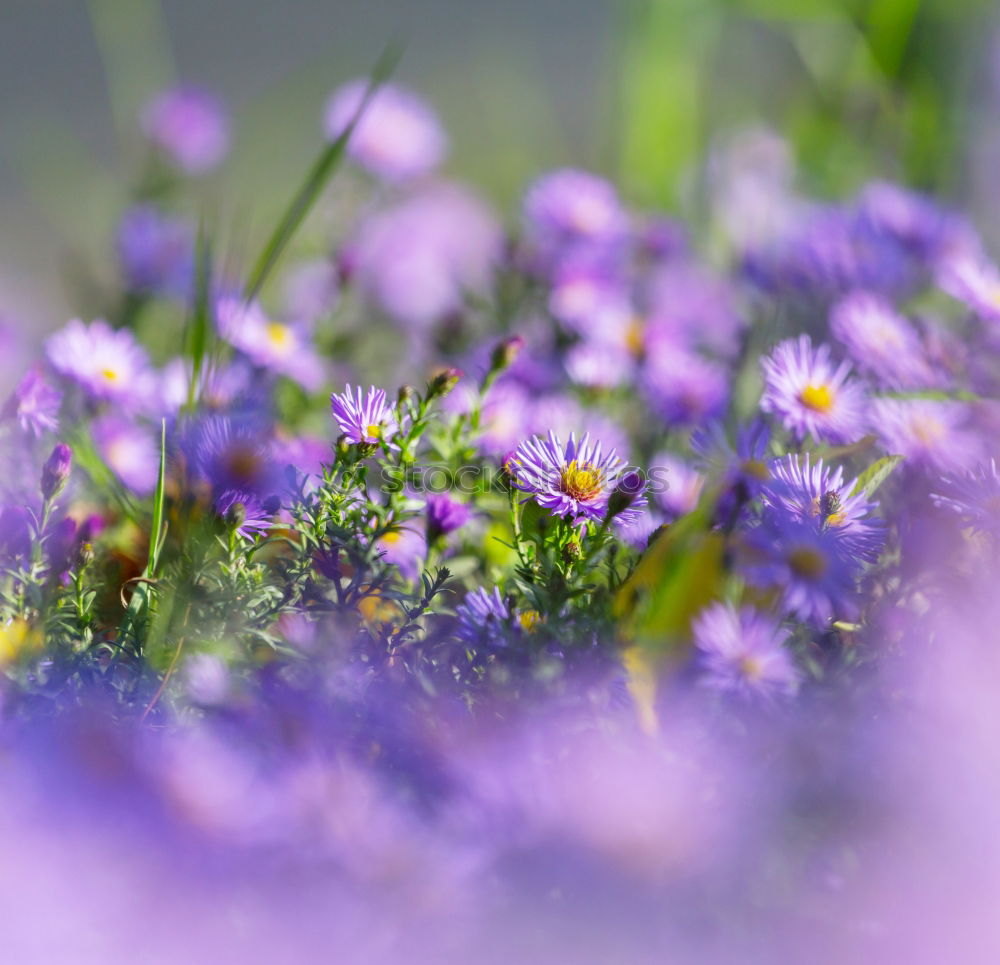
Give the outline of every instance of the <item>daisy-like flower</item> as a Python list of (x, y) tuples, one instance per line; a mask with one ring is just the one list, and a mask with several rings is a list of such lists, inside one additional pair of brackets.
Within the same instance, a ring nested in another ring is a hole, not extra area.
[(845, 297), (833, 308), (830, 318), (831, 332), (845, 347), (860, 370), (869, 373), (885, 388), (906, 389), (928, 388), (939, 382), (926, 357), (918, 332), (907, 319), (895, 311), (889, 300), (879, 294), (857, 290)]
[(673, 453), (662, 453), (655, 458), (652, 464), (655, 468), (651, 473), (656, 500), (671, 520), (684, 515), (695, 509), (704, 489), (705, 477), (699, 472)]
[(331, 404), (333, 415), (341, 431), (352, 444), (359, 445), (377, 445), (384, 441), (388, 442), (397, 429), (395, 416), (392, 407), (387, 401), (385, 391), (371, 386), (365, 398), (360, 386), (355, 390), (348, 384), (345, 393), (331, 395)]
[[(385, 85), (373, 95), (355, 127), (347, 144), (347, 154), (353, 161), (377, 177), (388, 182), (401, 182), (427, 174), (439, 165), (447, 153), (447, 138), (436, 114), (422, 98), (399, 86)], [(325, 118), (325, 133), (331, 141), (339, 137), (354, 118), (362, 103), (368, 86), (368, 80), (355, 80), (343, 86), (333, 93), (326, 107)]]
[(842, 469), (827, 466), (820, 457), (813, 461), (808, 453), (803, 456), (789, 454), (770, 463), (771, 480), (765, 489), (764, 500), (771, 511), (788, 514), (799, 520), (813, 522), (818, 528), (827, 530), (839, 539), (848, 555), (871, 561), (876, 560), (884, 544), (885, 532), (883, 522), (870, 516), (877, 504), (867, 501), (863, 492), (855, 493), (856, 479), (845, 484)]
[(167, 216), (152, 205), (140, 204), (132, 207), (123, 216), (117, 231), (117, 250), (126, 284), (131, 291), (185, 297), (192, 293), (195, 277), (194, 230), (187, 221)]
[(520, 635), (534, 632), (542, 618), (536, 610), (518, 611), (512, 608), (502, 596), (498, 587), (494, 586), (490, 592), (484, 587), (479, 587), (467, 594), (463, 602), (456, 607), (456, 615), (458, 619), (457, 633), (460, 638), (471, 643), (487, 643), (497, 646), (504, 646)]
[(192, 176), (206, 173), (221, 163), (228, 151), (230, 137), (228, 116), (222, 103), (214, 94), (195, 86), (184, 86), (165, 91), (152, 100), (143, 111), (142, 126), (147, 137), (181, 169)]
[(739, 698), (768, 700), (794, 694), (798, 687), (800, 676), (791, 654), (784, 645), (789, 635), (773, 618), (751, 607), (734, 608), (731, 604), (715, 603), (700, 612), (693, 625), (694, 642), (698, 652), (698, 663), (704, 685)]
[(431, 543), (441, 536), (446, 535), (464, 526), (471, 517), (472, 511), (470, 505), (455, 500), (447, 493), (430, 493), (426, 499), (426, 531), (427, 541)]
[(230, 489), (254, 494), (261, 499), (281, 490), (284, 484), (281, 465), (276, 461), (267, 426), (253, 418), (219, 415), (208, 415), (186, 425), (180, 441), (181, 451), (187, 460), (191, 477), (208, 484), (215, 493)]
[(16, 420), (24, 432), (29, 432), (37, 438), (47, 431), (55, 431), (58, 426), (58, 414), (63, 394), (47, 383), (39, 368), (32, 368), (24, 376), (15, 388), (4, 409), (3, 417)]
[(421, 562), (427, 557), (427, 547), (425, 536), (415, 526), (399, 525), (385, 533), (376, 540), (376, 545), (384, 562), (398, 567), (403, 576), (410, 580), (416, 580), (420, 571)]
[(962, 249), (943, 261), (937, 273), (936, 282), (943, 291), (965, 304), (982, 318), (994, 324), (1000, 324), (1000, 269), (978, 249)]
[(619, 238), (627, 226), (627, 220), (614, 186), (605, 179), (584, 171), (573, 169), (561, 169), (542, 176), (528, 190), (524, 203), (524, 216), (530, 233), (539, 239), (558, 241), (569, 240), (600, 242)]
[[(565, 447), (554, 432), (549, 432), (547, 439), (537, 436), (520, 444), (505, 463), (517, 489), (531, 495), (538, 504), (555, 515), (581, 521), (602, 521), (607, 514), (609, 501), (624, 473), (625, 465), (613, 449), (605, 454), (599, 442), (591, 442), (589, 434), (585, 434), (578, 444), (572, 432)], [(646, 502), (640, 493), (630, 505), (615, 517), (626, 523)]]
[(931, 498), (935, 505), (957, 514), (965, 524), (978, 531), (992, 533), (1000, 537), (1000, 472), (995, 459), (991, 459), (988, 464), (981, 464), (971, 471), (963, 475), (946, 477), (941, 483), (939, 491), (931, 494)]
[(275, 495), (262, 500), (252, 492), (235, 489), (226, 489), (217, 496), (213, 504), (216, 514), (241, 535), (249, 537), (267, 530), (271, 527), (273, 518), (280, 508), (280, 501)]
[(811, 434), (817, 440), (835, 443), (846, 443), (857, 439), (864, 432), (866, 396), (862, 388), (850, 379), (851, 365), (846, 361), (836, 366), (830, 356), (830, 348), (824, 344), (815, 349), (808, 335), (780, 342), (762, 363), (765, 386), (760, 405), (762, 411), (775, 414), (798, 441)]
[(899, 399), (879, 398), (872, 403), (871, 424), (886, 451), (903, 457), (906, 462), (915, 468), (942, 473), (960, 473), (968, 470), (982, 460), (982, 444), (980, 438), (969, 426), (971, 413), (967, 405), (959, 402), (918, 399)]
[(152, 388), (151, 376), (148, 356), (129, 331), (112, 329), (105, 321), (97, 320), (86, 326), (80, 319), (74, 319), (47, 340), (46, 351), (50, 363), (59, 374), (78, 383), (93, 399), (121, 402), (134, 402)]
[(652, 408), (669, 425), (704, 424), (720, 416), (728, 398), (731, 376), (725, 367), (691, 351), (676, 349), (656, 352), (648, 357), (642, 379), (643, 388)]
[(310, 391), (317, 389), (323, 380), (323, 368), (304, 327), (270, 320), (256, 302), (248, 304), (237, 298), (227, 297), (219, 300), (216, 307), (217, 324), (221, 335), (232, 345), (242, 351), (253, 364), (291, 378)]
[(775, 589), (780, 592), (784, 607), (788, 612), (805, 621), (820, 625), (826, 624), (838, 613), (852, 611), (857, 561), (849, 558), (842, 540), (830, 528), (820, 528), (810, 521), (789, 516), (772, 517), (751, 533), (748, 542), (751, 558), (746, 570), (749, 581), (760, 587)]
[(155, 488), (158, 475), (159, 457), (159, 445), (151, 432), (133, 422), (114, 414), (108, 414), (94, 421), (91, 427), (92, 436), (103, 459), (125, 486), (140, 495), (148, 495)]

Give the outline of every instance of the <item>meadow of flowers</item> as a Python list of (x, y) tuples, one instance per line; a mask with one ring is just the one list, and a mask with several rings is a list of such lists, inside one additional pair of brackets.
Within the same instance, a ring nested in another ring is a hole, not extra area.
[(574, 168), (539, 172), (516, 212), (497, 213), (474, 188), (443, 177), (449, 139), (431, 103), (378, 73), (334, 90), (316, 125), (327, 144), (258, 257), (191, 204), (191, 187), (226, 161), (231, 139), (225, 105), (200, 88), (168, 89), (137, 120), (149, 149), (116, 233), (119, 279), (103, 318), (69, 319), (51, 334), (3, 407), (0, 554), (0, 941), (5, 962), (518, 962), (997, 961), (1000, 864), (996, 539), (1000, 536), (1000, 273), (966, 215), (896, 182), (871, 182), (850, 198), (815, 200), (801, 189), (790, 148), (775, 134), (757, 130), (716, 145), (702, 172), (711, 202), (692, 224), (636, 207), (606, 178)]

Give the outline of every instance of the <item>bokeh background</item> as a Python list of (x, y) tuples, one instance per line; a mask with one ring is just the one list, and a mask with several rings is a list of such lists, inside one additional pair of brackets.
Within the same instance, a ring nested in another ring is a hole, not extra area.
[(201, 186), (201, 202), (217, 222), (238, 225), (250, 244), (265, 234), (320, 145), (320, 118), (326, 94), (344, 80), (367, 71), (390, 37), (407, 42), (398, 78), (431, 98), (453, 137), (448, 174), (474, 182), (513, 220), (523, 185), (541, 169), (569, 162), (617, 177), (627, 199), (693, 215), (705, 198), (704, 162), (714, 146), (736, 131), (764, 125), (790, 140), (805, 186), (821, 195), (838, 196), (872, 176), (898, 178), (967, 203), (991, 238), (1000, 155), (1000, 73), (994, 0), (503, 0), (45, 0), (1, 0), (0, 19), (0, 311), (38, 335), (97, 305), (87, 294), (95, 279), (114, 277), (111, 237), (140, 157), (135, 115), (153, 92), (176, 79), (216, 88), (234, 111), (235, 145), (227, 166)]

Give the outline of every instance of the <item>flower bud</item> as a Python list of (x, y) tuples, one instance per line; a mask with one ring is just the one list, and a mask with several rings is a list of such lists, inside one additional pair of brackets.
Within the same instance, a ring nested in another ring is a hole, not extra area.
[(449, 367), (437, 373), (431, 380), (428, 386), (427, 393), (427, 397), (430, 399), (446, 396), (453, 390), (464, 373), (457, 368)]
[(515, 335), (502, 340), (493, 351), (490, 364), (490, 371), (495, 373), (506, 369), (515, 361), (524, 345), (524, 338)]
[(233, 529), (238, 530), (245, 522), (247, 513), (246, 506), (242, 501), (234, 501), (225, 512), (224, 519), (227, 525)]
[(399, 388), (397, 395), (397, 404), (401, 406), (410, 400), (416, 395), (416, 390), (411, 386), (405, 384)]
[(51, 501), (62, 492), (69, 477), (72, 465), (72, 449), (64, 443), (60, 442), (56, 444), (42, 469), (40, 486), (43, 499), (47, 502)]

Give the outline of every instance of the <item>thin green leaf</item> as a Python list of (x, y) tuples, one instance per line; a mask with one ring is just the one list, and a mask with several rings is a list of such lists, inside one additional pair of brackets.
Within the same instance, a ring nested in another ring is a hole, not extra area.
[(191, 363), (191, 379), (188, 392), (187, 404), (189, 409), (194, 408), (211, 330), (210, 301), (212, 265), (211, 248), (204, 230), (200, 228), (196, 245), (196, 283), (195, 298), (186, 335), (186, 353)]
[(393, 73), (402, 54), (402, 47), (394, 42), (386, 47), (372, 71), (365, 94), (351, 120), (340, 136), (323, 150), (311, 168), (250, 272), (245, 293), (247, 302), (256, 297), (283, 252), (341, 162), (350, 138), (357, 124), (369, 105), (374, 95)]
[(898, 464), (902, 461), (902, 457), (898, 455), (891, 455), (878, 460), (859, 476), (851, 495), (863, 494), (870, 499), (892, 473)]
[(160, 457), (158, 476), (154, 499), (152, 524), (151, 528), (147, 566), (147, 572), (150, 577), (155, 576), (165, 535), (164, 522), (166, 444), (166, 427), (165, 420), (161, 420), (161, 434)]

